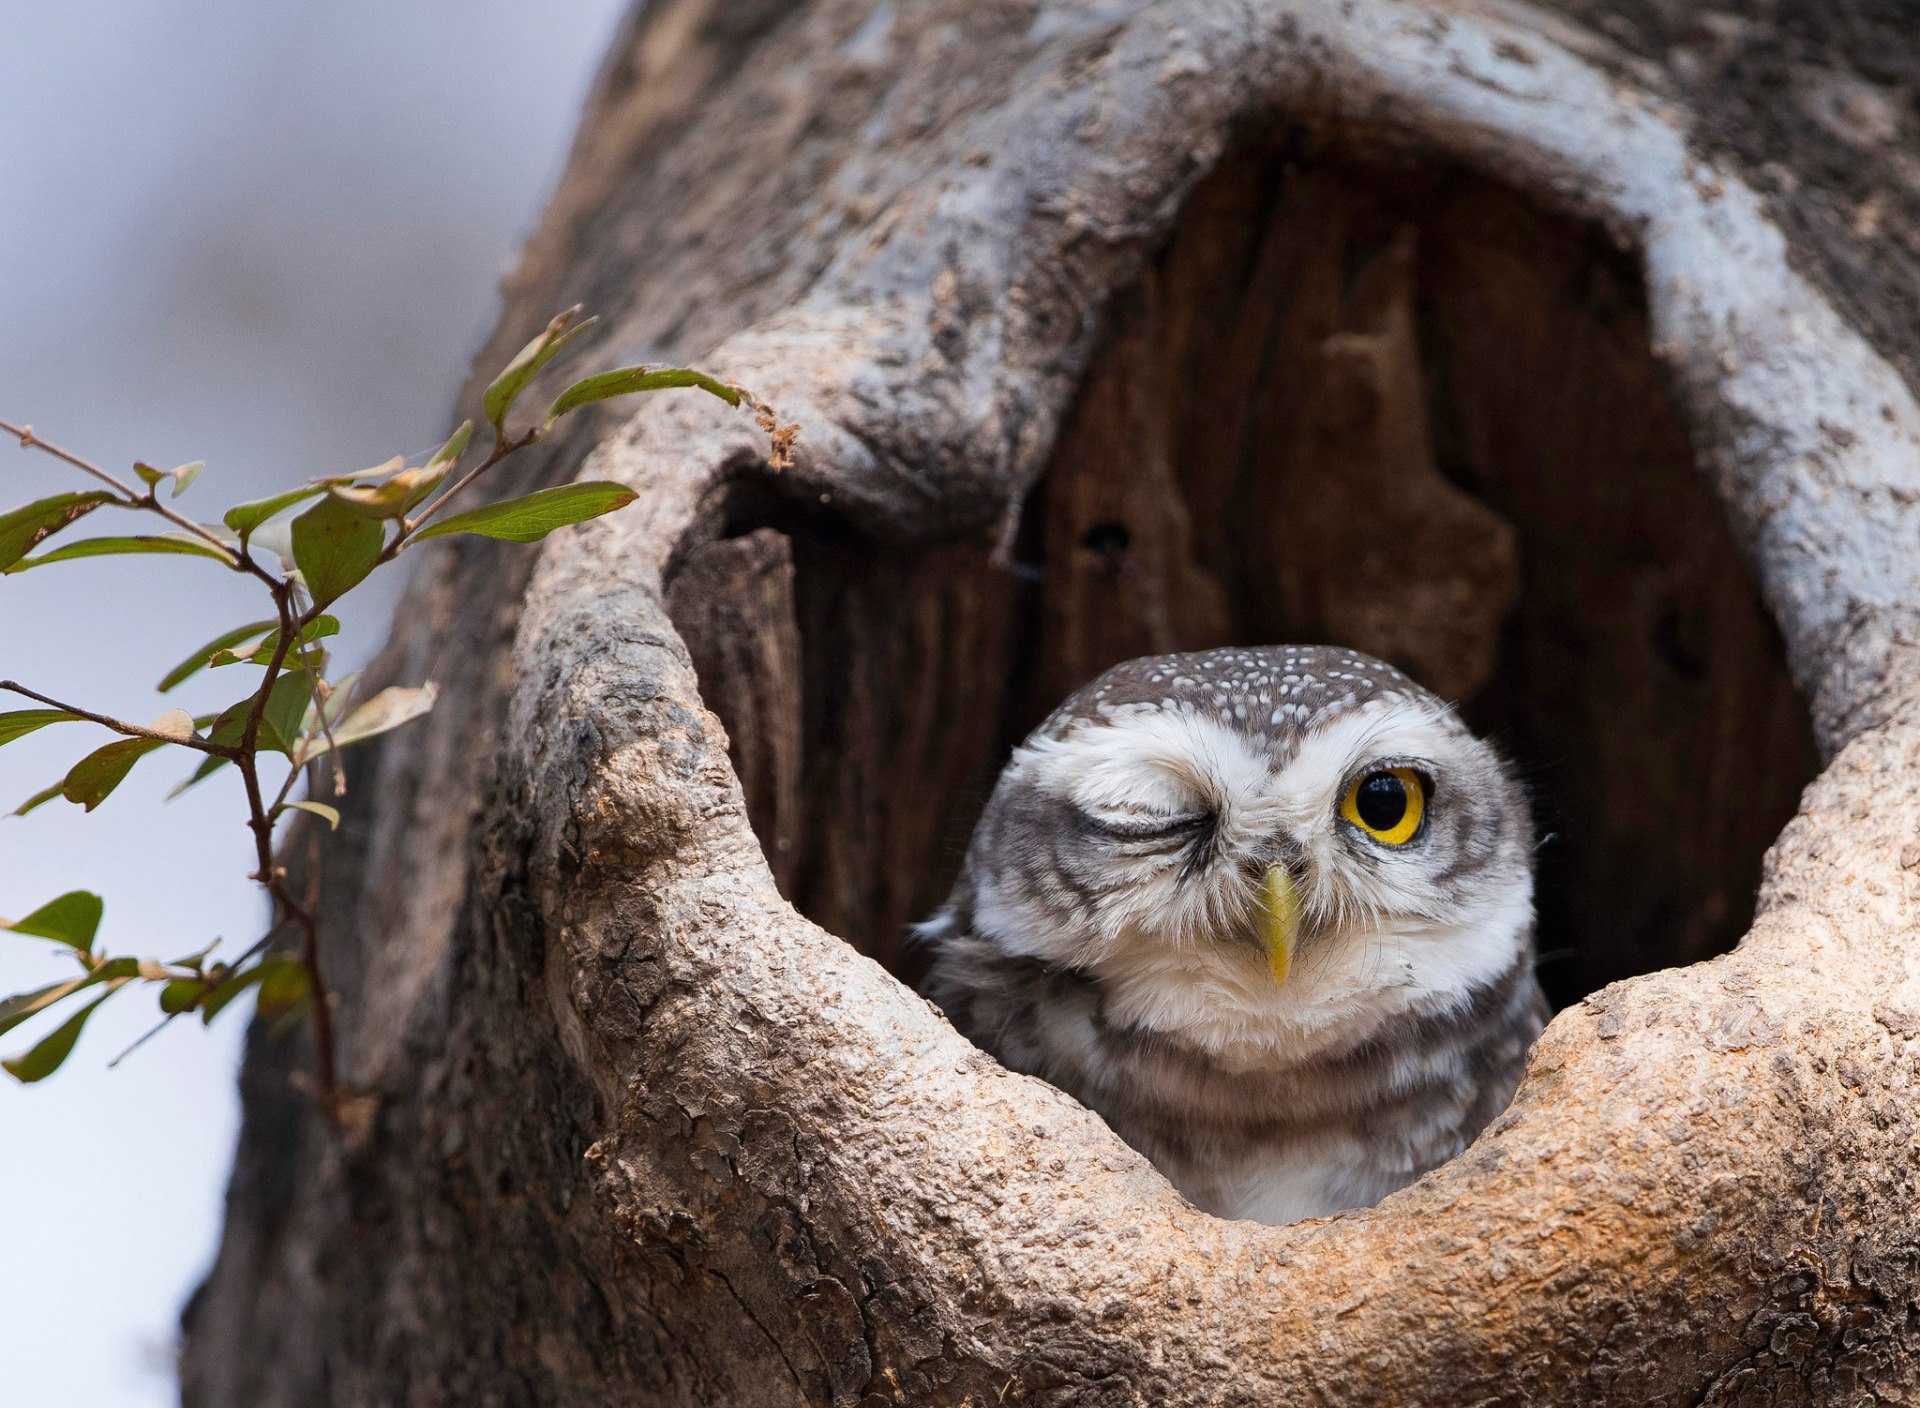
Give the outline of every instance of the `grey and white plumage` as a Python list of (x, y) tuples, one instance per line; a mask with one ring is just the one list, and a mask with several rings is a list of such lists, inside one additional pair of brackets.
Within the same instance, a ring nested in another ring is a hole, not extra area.
[[(1273, 647), (1142, 658), (1116, 667), (1068, 699), (1014, 752), (976, 828), (950, 901), (918, 931), (936, 952), (924, 989), (961, 1031), (1012, 1068), (1044, 1078), (1090, 1105), (1201, 1209), (1281, 1223), (1372, 1203), (1462, 1150), (1508, 1101), (1547, 1012), (1533, 973), (1532, 830), (1524, 796), (1509, 767), (1439, 699), (1381, 661), (1332, 647)], [(1400, 777), (1405, 814), (1388, 830), (1394, 783)]]

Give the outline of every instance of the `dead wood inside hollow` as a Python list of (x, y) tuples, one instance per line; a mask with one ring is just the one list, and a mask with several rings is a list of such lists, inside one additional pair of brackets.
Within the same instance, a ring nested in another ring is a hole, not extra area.
[(986, 544), (886, 544), (758, 488), (737, 491), (723, 537), (689, 552), (668, 596), (711, 706), (727, 727), (752, 818), (783, 890), (807, 916), (913, 978), (902, 931), (943, 899), (973, 821), (1009, 749), (1068, 691), (1113, 663), (1139, 654), (1241, 643), (1332, 641), (1383, 656), (1451, 698), (1521, 764), (1539, 817), (1542, 978), (1560, 1005), (1619, 978), (1728, 950), (1748, 925), (1762, 857), (1818, 766), (1807, 716), (1789, 678), (1779, 639), (1692, 454), (1652, 353), (1638, 269), (1597, 232), (1546, 214), (1507, 188), (1459, 171), (1297, 148), (1231, 160), (1190, 195), (1172, 241), (1141, 282), (1118, 298), (1044, 478), (1025, 503), (1011, 571), (993, 566)]

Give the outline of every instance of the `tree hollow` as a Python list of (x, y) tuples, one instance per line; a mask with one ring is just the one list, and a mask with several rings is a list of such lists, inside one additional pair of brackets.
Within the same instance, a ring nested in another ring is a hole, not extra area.
[(912, 981), (920, 969), (904, 932), (944, 899), (974, 821), (1010, 748), (1068, 692), (1110, 665), (1137, 655), (1238, 643), (1332, 642), (1384, 657), (1446, 697), (1519, 763), (1537, 810), (1541, 978), (1558, 1007), (1617, 979), (1726, 952), (1749, 926), (1762, 857), (1819, 767), (1815, 743), (1777, 632), (1693, 453), (1653, 349), (1640, 270), (1604, 235), (1465, 170), (1297, 135), (1226, 161), (1188, 196), (1172, 237), (1139, 281), (1116, 297), (1045, 472), (1000, 543), (885, 541), (759, 480), (731, 487), (721, 537), (688, 552), (669, 583), (668, 604), (718, 717), (781, 891), (807, 916)]

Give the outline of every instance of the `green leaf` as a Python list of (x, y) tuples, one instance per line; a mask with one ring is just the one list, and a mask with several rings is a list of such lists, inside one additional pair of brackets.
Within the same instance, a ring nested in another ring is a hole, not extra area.
[(470, 419), (463, 422), (429, 460), (425, 467), (429, 469), (444, 465), (450, 467), (456, 463), (467, 447), (473, 430), (473, 423)]
[(259, 500), (241, 504), (227, 511), (223, 520), (243, 541), (264, 523), (292, 506), (325, 493), (327, 486), (322, 483), (308, 485)]
[(627, 394), (685, 387), (699, 388), (735, 407), (742, 403), (739, 391), (701, 372), (683, 368), (662, 368), (650, 370), (643, 366), (616, 369), (586, 378), (568, 387), (554, 402), (547, 413), (549, 424), (581, 406)]
[(276, 678), (270, 691), (262, 718), (262, 726), (258, 741), (260, 745), (291, 756), (301, 737), (301, 725), (313, 692), (312, 678), (305, 670), (290, 670)]
[(206, 664), (210, 670), (244, 663), (256, 663), (264, 665), (272, 658), (270, 653), (264, 658), (255, 660), (267, 640), (277, 640), (277, 633), (253, 642), (243, 642), (244, 649), (237, 651), (230, 649), (223, 649), (215, 652)]
[(229, 745), (236, 745), (243, 739), (246, 720), (250, 714), (254, 699), (249, 695), (231, 704), (216, 715), (207, 734), (208, 741)]
[(68, 801), (81, 805), (90, 812), (117, 788), (140, 758), (165, 745), (164, 741), (144, 738), (128, 738), (105, 746), (86, 756), (70, 770), (61, 784), (60, 792)]
[(266, 956), (260, 964), (262, 972), (256, 1010), (258, 1015), (268, 1017), (291, 1010), (306, 1000), (310, 991), (309, 973), (304, 965), (291, 954)]
[(163, 986), (159, 998), (159, 1005), (163, 1013), (173, 1016), (192, 1010), (212, 985), (208, 980), (195, 978), (178, 978), (168, 982)]
[(288, 802), (289, 809), (306, 812), (321, 818), (328, 823), (330, 830), (337, 830), (341, 819), (339, 811), (331, 806), (308, 800)]
[(66, 892), (20, 920), (11, 922), (0, 921), (0, 927), (20, 934), (49, 939), (68, 945), (83, 953), (90, 953), (105, 908), (100, 895), (84, 891)]
[[(381, 691), (349, 714), (332, 732), (333, 745), (343, 748), (395, 729), (430, 712), (437, 697), (437, 686), (430, 682), (420, 687), (390, 687)], [(302, 749), (298, 762), (303, 765), (329, 751), (326, 737), (313, 737)]]
[(317, 607), (334, 601), (365, 578), (376, 565), (385, 540), (381, 524), (360, 514), (331, 495), (300, 515), (292, 524), (293, 555)]
[(334, 486), (329, 491), (330, 495), (365, 517), (378, 520), (400, 518), (432, 494), (446, 478), (453, 466), (451, 461), (433, 463), (421, 468), (401, 471), (378, 484), (365, 486)]
[(339, 622), (333, 616), (323, 615), (317, 617), (301, 630), (283, 663), (289, 668), (298, 667), (306, 669), (323, 679), (329, 653), (318, 642), (339, 633)]
[[(271, 663), (280, 638), (280, 630), (274, 628), (263, 640), (242, 654), (229, 649), (217, 650), (209, 663), (214, 668), (245, 662), (265, 667)], [(340, 629), (340, 622), (333, 615), (322, 614), (315, 617), (302, 628), (287, 658), (292, 661), (300, 659), (308, 647), (318, 640), (337, 635)]]
[(108, 991), (82, 1009), (22, 1056), (0, 1062), (6, 1071), (22, 1083), (34, 1083), (54, 1073), (71, 1053), (87, 1020), (118, 988), (124, 980), (119, 980), (110, 986)]
[(42, 540), (79, 519), (116, 496), (103, 490), (60, 494), (34, 502), (0, 516), (0, 570), (9, 569)]
[(555, 487), (460, 513), (431, 525), (416, 535), (416, 542), (461, 532), (521, 543), (536, 542), (557, 528), (586, 521), (624, 507), (638, 496), (625, 486), (608, 481), (591, 481)]
[(174, 481), (171, 497), (177, 498), (198, 478), (205, 468), (204, 462), (196, 461), (181, 465), (169, 471), (161, 471), (143, 462), (136, 462), (134, 466), (135, 474), (151, 489), (157, 489), (161, 483), (169, 479)]
[(51, 709), (36, 709), (0, 713), (0, 747), (14, 741), (41, 728), (55, 723), (80, 720), (81, 716), (66, 711)]
[(15, 817), (23, 817), (42, 806), (62, 795), (62, 784), (57, 783), (30, 797), (10, 814)]
[(0, 1001), (0, 1034), (7, 1032), (69, 996), (100, 981), (97, 974), (88, 973), (29, 992), (12, 995)]
[(235, 560), (233, 555), (204, 541), (185, 534), (143, 536), (119, 536), (84, 539), (39, 556), (21, 559), (4, 570), (10, 574), (60, 562), (94, 557), (137, 554), (156, 555), (190, 555), (209, 558), (230, 566)]
[(220, 941), (217, 937), (195, 952), (169, 961), (167, 966), (174, 968), (187, 968), (197, 973), (201, 971), (204, 959), (219, 945)]
[(515, 401), (528, 384), (564, 347), (598, 320), (590, 317), (576, 324), (573, 320), (581, 310), (576, 306), (555, 316), (543, 332), (521, 349), (486, 390), (483, 400), (483, 408), (497, 439), (505, 439), (504, 423)]
[(227, 1005), (265, 977), (268, 962), (274, 956), (270, 955), (249, 968), (238, 972), (229, 972), (216, 981), (202, 998), (200, 1007), (203, 1023), (209, 1023)]
[(168, 692), (209, 665), (213, 655), (276, 628), (277, 622), (269, 620), (237, 628), (227, 632), (209, 642), (172, 669), (157, 686), (161, 693)]

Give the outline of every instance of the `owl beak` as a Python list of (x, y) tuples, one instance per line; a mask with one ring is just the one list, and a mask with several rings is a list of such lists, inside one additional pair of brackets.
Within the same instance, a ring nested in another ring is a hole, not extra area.
[(1268, 958), (1269, 966), (1277, 985), (1284, 986), (1288, 978), (1299, 933), (1301, 904), (1298, 892), (1289, 870), (1282, 864), (1266, 869), (1259, 887), (1257, 909), (1260, 936)]

